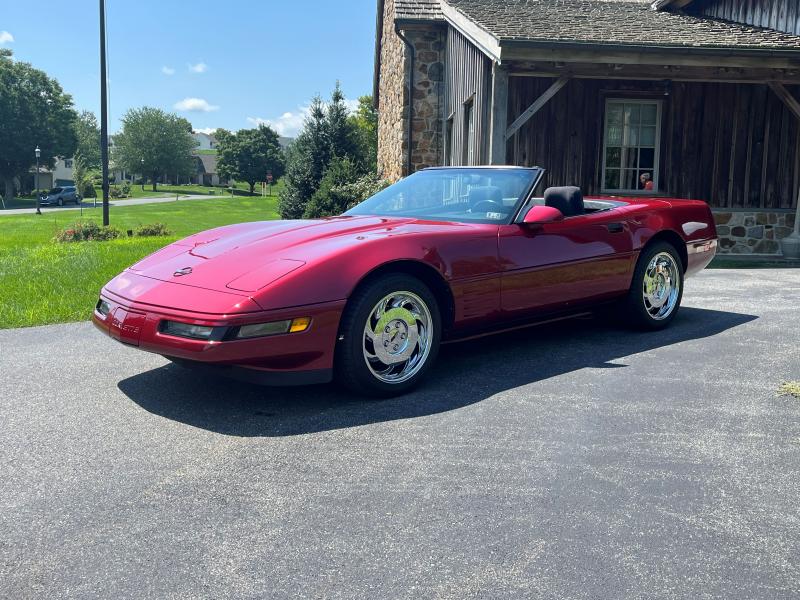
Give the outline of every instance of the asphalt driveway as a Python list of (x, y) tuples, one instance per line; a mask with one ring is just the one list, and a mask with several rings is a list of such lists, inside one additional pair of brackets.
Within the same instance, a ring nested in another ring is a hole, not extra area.
[(285, 598), (797, 598), (800, 593), (800, 400), (775, 395), (780, 382), (800, 379), (800, 270), (715, 270), (688, 281), (683, 308), (672, 328), (660, 334), (632, 333), (589, 319), (447, 347), (427, 385), (408, 397), (377, 403), (349, 397), (330, 387), (267, 389), (201, 376), (110, 341), (85, 323), (0, 332), (0, 597)]

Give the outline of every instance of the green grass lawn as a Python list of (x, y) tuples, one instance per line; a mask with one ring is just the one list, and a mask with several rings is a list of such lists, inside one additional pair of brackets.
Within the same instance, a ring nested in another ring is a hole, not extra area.
[[(100, 289), (108, 280), (128, 266), (170, 242), (202, 230), (233, 223), (277, 219), (277, 196), (267, 197), (238, 197), (111, 208), (111, 223), (124, 231), (142, 224), (164, 222), (175, 234), (170, 237), (146, 238), (126, 238), (108, 242), (55, 243), (51, 240), (55, 234), (81, 218), (77, 211), (49, 211), (42, 215), (0, 215), (0, 329), (84, 320), (90, 317)], [(103, 221), (100, 208), (84, 210), (84, 220)]]

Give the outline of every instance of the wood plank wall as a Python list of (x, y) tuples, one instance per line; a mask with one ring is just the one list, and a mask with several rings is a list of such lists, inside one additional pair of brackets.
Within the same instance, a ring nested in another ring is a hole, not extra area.
[[(691, 83), (576, 79), (571, 81), (508, 142), (508, 161), (523, 166), (537, 165), (548, 169), (544, 185), (578, 185), (588, 194), (600, 194), (605, 98), (662, 99), (663, 105), (660, 171), (661, 191), (671, 196), (702, 199), (720, 208), (791, 208), (795, 206), (800, 185), (800, 128), (795, 117), (767, 86), (751, 84)], [(510, 77), (509, 122), (513, 120), (553, 83), (553, 78)], [(792, 91), (799, 96), (796, 86)]]
[(690, 13), (748, 24), (800, 35), (800, 3), (796, 0), (705, 0), (700, 2), (695, 2), (687, 8)]
[(453, 116), (452, 139), (445, 143), (445, 148), (451, 147), (453, 158), (444, 157), (445, 164), (462, 165), (463, 161), (465, 138), (464, 104), (472, 98), (474, 114), (475, 132), (474, 163), (480, 165), (488, 162), (489, 114), (491, 99), (491, 61), (461, 34), (453, 28), (449, 26), (447, 42), (444, 121)]

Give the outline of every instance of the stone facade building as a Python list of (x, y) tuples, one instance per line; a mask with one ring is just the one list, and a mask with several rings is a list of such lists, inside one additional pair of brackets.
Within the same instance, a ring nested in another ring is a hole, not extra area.
[(779, 240), (792, 232), (800, 189), (800, 2), (787, 0), (558, 0), (378, 0), (374, 95), (379, 114), (379, 170), (392, 181), (427, 166), (487, 164), (538, 165), (548, 171), (543, 185), (579, 185), (587, 195), (653, 196), (703, 199), (713, 206), (719, 226), (721, 253), (779, 255)]

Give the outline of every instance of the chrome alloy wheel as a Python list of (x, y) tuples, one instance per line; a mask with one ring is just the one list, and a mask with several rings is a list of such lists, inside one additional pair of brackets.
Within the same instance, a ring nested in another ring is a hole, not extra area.
[(679, 298), (681, 285), (679, 268), (674, 257), (665, 251), (654, 256), (645, 270), (643, 281), (643, 295), (644, 305), (651, 318), (657, 321), (665, 319), (672, 313), (676, 306)]
[(403, 383), (413, 377), (424, 365), (431, 351), (432, 327), (433, 322), (429, 308), (421, 298), (412, 292), (398, 291), (387, 295), (376, 304), (367, 320), (364, 331), (363, 354), (367, 365), (372, 374), (380, 381), (391, 384)]

